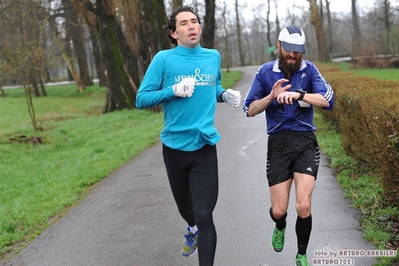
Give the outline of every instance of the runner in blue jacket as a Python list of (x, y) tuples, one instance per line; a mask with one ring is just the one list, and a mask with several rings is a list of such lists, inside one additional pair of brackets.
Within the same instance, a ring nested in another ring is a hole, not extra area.
[(156, 54), (148, 68), (137, 94), (136, 103), (137, 108), (143, 109), (161, 104), (164, 112), (164, 125), (160, 137), (163, 144), (163, 157), (171, 189), (180, 214), (188, 225), (182, 249), (182, 255), (187, 257), (195, 253), (198, 245), (199, 266), (213, 265), (216, 247), (217, 237), (212, 213), (215, 207), (218, 195), (218, 166), (216, 144), (221, 138), (214, 124), (214, 117), (217, 102), (225, 102), (234, 107), (238, 107), (241, 101), (240, 92), (229, 89), (225, 90), (221, 87), (220, 54), (216, 50), (202, 48), (199, 43), (202, 32), (200, 19), (191, 7), (180, 7), (170, 15), (168, 25), (168, 36), (175, 48), (162, 51)]
[(252, 117), (265, 111), (267, 125), (268, 143), (266, 169), (269, 186), (271, 202), (270, 215), (275, 224), (271, 242), (273, 249), (277, 252), (281, 252), (284, 246), (287, 211), (292, 182), (295, 182), (297, 220), (296, 225), (297, 242), (298, 250), (296, 258), (296, 266), (309, 265), (306, 254), (312, 227), (311, 204), (311, 199), (317, 175), (320, 158), (320, 154), (315, 132), (316, 128), (313, 123), (313, 106), (320, 107), (327, 110), (332, 110), (334, 103), (334, 95), (331, 87), (322, 76), (314, 64), (302, 59), (305, 52), (305, 35), (302, 29), (295, 26), (287, 26), (280, 32), (277, 44), (279, 52), (279, 59), (266, 63), (259, 68), (244, 100), (243, 107), (244, 111), (248, 117)]

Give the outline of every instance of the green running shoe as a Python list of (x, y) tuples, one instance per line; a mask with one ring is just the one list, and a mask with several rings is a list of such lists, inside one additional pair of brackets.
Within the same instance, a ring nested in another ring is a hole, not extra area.
[(307, 256), (306, 255), (302, 255), (298, 254), (296, 258), (296, 266), (310, 266), (310, 265), (307, 260)]
[(197, 248), (198, 231), (194, 234), (191, 232), (190, 231), (188, 226), (187, 230), (188, 230), (187, 234), (184, 235), (185, 239), (182, 249), (182, 255), (186, 257), (188, 257), (192, 255), (196, 252)]
[(281, 230), (278, 230), (275, 226), (273, 233), (271, 241), (273, 249), (277, 252), (281, 252), (284, 246), (285, 236), (285, 228)]

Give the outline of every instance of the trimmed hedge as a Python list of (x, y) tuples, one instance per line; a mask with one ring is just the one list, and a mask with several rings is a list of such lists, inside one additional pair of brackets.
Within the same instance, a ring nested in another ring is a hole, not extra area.
[(384, 191), (384, 196), (386, 201), (395, 206), (399, 206), (399, 82), (395, 81), (383, 81), (368, 77), (359, 76), (350, 72), (340, 71), (337, 67), (318, 65), (320, 71), (333, 88), (335, 95), (335, 106), (333, 112), (322, 112), (324, 118), (335, 122), (341, 135), (343, 147), (347, 154), (379, 170)]

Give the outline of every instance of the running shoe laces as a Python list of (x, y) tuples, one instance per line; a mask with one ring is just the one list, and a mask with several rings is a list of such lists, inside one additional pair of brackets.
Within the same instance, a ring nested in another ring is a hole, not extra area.
[(281, 230), (280, 230), (275, 227), (273, 232), (272, 239), (272, 245), (273, 249), (277, 252), (281, 252), (284, 246), (285, 236), (285, 228)]

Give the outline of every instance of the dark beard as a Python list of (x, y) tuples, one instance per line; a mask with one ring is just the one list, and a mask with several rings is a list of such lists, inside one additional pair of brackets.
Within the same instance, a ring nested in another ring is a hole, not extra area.
[(298, 54), (296, 57), (296, 61), (295, 64), (288, 64), (287, 62), (287, 58), (285, 57), (280, 53), (279, 54), (279, 69), (290, 76), (294, 73), (298, 71), (300, 69), (302, 61), (302, 54)]

